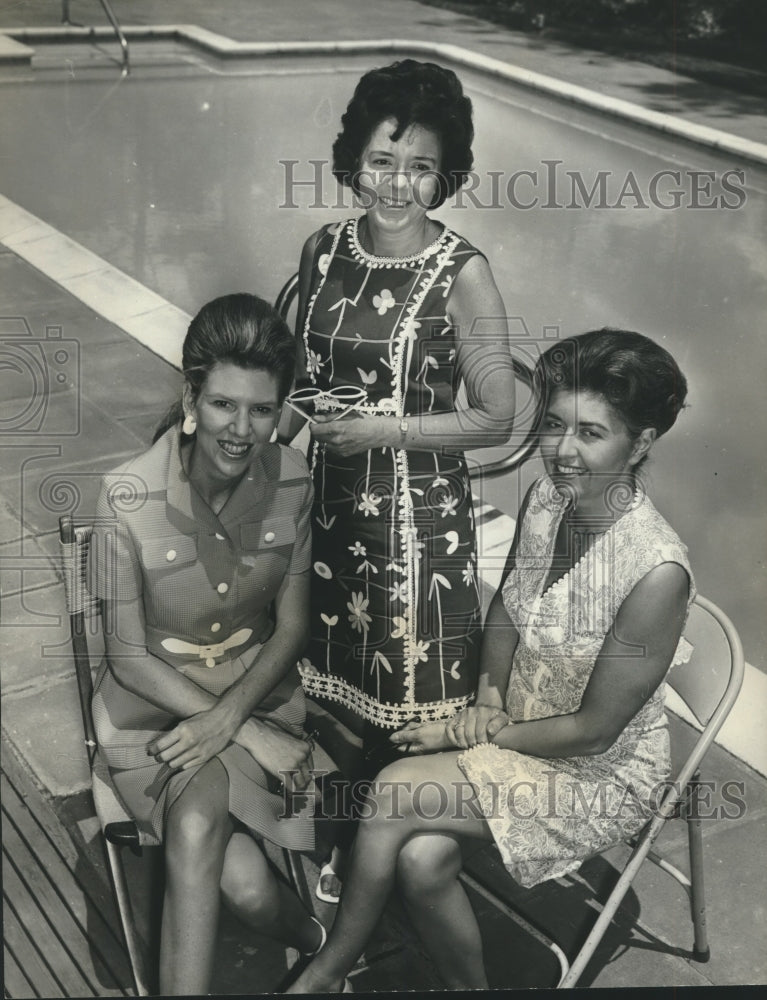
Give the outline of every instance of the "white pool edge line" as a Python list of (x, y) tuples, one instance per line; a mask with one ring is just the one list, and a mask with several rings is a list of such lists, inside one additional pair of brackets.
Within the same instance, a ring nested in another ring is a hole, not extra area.
[[(191, 317), (155, 292), (4, 196), (0, 193), (0, 245), (8, 249), (99, 315), (132, 337), (168, 363), (180, 368), (182, 343)], [(742, 691), (716, 742), (760, 775), (767, 776), (767, 747), (759, 710), (767, 701), (767, 675), (746, 663), (746, 674)], [(501, 512), (499, 517), (486, 522), (485, 517), (495, 509), (483, 510), (478, 516), (480, 581), (495, 590), (503, 566), (514, 523), (510, 515)], [(668, 700), (667, 708), (695, 726), (695, 721), (680, 701), (677, 705), (672, 695)]]
[[(178, 24), (146, 26), (122, 26), (127, 40), (167, 38), (189, 43), (222, 58), (257, 56), (387, 53), (410, 52), (445, 60), (572, 103), (701, 145), (767, 165), (767, 145), (710, 127), (689, 122), (677, 116), (650, 110), (631, 102), (601, 94), (595, 91), (514, 65), (453, 44), (415, 40), (391, 39), (348, 41), (239, 42), (195, 25)], [(86, 28), (59, 26), (50, 28), (5, 28), (0, 33), (20, 42), (37, 39), (48, 42), (76, 38), (114, 39), (114, 33), (108, 27)]]

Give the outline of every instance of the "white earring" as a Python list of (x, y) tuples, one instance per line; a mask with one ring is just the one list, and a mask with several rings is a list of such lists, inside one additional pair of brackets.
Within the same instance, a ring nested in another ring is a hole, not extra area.
[(276, 427), (275, 427), (270, 437), (269, 442), (274, 444), (277, 440), (278, 436), (278, 431)]
[(182, 426), (182, 430), (185, 435), (190, 436), (195, 433), (196, 427), (196, 419), (191, 414), (187, 414), (184, 419)]

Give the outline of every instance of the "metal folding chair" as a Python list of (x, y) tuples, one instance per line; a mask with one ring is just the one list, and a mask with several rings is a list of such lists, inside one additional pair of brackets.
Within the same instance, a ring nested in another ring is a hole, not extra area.
[[(93, 669), (98, 665), (103, 647), (103, 623), (101, 601), (90, 594), (86, 582), (86, 567), (92, 532), (92, 524), (75, 525), (70, 515), (60, 517), (59, 529), (63, 558), (66, 599), (85, 741), (90, 768), (92, 792), (96, 814), (102, 828), (107, 864), (133, 976), (137, 996), (152, 995), (145, 951), (138, 932), (127, 886), (121, 851), (126, 846), (139, 855), (143, 846), (156, 846), (156, 841), (143, 835), (122, 804), (114, 788), (107, 767), (99, 755), (91, 712), (93, 688)], [(282, 852), (288, 878), (300, 898), (311, 909), (310, 896), (300, 855), (284, 847)]]
[[(571, 963), (560, 946), (498, 894), (497, 888), (464, 871), (461, 880), (553, 952), (560, 964), (559, 989), (575, 986), (606, 932), (643, 863), (649, 859), (683, 886), (689, 898), (694, 938), (692, 957), (705, 963), (710, 956), (706, 922), (701, 819), (699, 815), (697, 787), (700, 781), (700, 764), (736, 700), (744, 676), (744, 657), (739, 635), (729, 619), (716, 605), (699, 595), (694, 602), (684, 634), (695, 647), (689, 662), (672, 667), (665, 682), (676, 691), (703, 728), (691, 751), (672, 780), (666, 794), (652, 819), (630, 844), (632, 851), (590, 932)], [(652, 849), (667, 821), (682, 818), (687, 826), (689, 852), (689, 876)]]

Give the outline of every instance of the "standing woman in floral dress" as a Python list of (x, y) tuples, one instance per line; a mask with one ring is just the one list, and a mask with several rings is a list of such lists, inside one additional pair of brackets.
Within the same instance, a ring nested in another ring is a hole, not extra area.
[[(350, 777), (376, 773), (390, 751), (388, 735), (411, 720), (444, 720), (471, 703), (477, 687), (481, 608), (477, 577), (477, 548), (471, 486), (463, 450), (504, 443), (511, 432), (514, 413), (514, 379), (504, 306), (485, 257), (462, 237), (428, 216), (464, 183), (472, 166), (472, 107), (455, 73), (434, 64), (406, 60), (364, 74), (346, 111), (334, 148), (334, 176), (358, 195), (366, 210), (362, 216), (320, 229), (306, 241), (301, 259), (298, 334), (303, 350), (302, 383), (325, 391), (346, 385), (365, 389), (366, 399), (354, 411), (339, 418), (340, 403), (325, 395), (311, 426), (313, 441), (310, 453), (315, 489), (311, 586), (311, 641), (301, 668), (305, 691), (358, 737), (357, 749), (345, 760)], [(318, 887), (320, 898), (338, 899), (331, 882)], [(466, 402), (459, 406), (456, 396), (463, 383)]]

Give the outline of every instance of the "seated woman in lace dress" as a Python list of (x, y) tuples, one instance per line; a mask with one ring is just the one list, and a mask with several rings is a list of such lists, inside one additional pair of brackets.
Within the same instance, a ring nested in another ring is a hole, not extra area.
[(328, 942), (294, 984), (297, 992), (338, 988), (373, 930), (396, 880), (415, 924), (447, 987), (486, 988), (479, 928), (458, 877), (465, 840), (495, 840), (506, 868), (522, 885), (530, 886), (576, 869), (586, 857), (638, 831), (646, 822), (669, 774), (669, 741), (663, 703), (663, 678), (673, 661), (690, 650), (681, 635), (695, 591), (685, 546), (649, 500), (637, 475), (656, 440), (673, 425), (686, 397), (686, 380), (668, 351), (638, 333), (606, 329), (567, 339), (549, 349), (537, 363), (538, 386), (546, 401), (540, 446), (546, 475), (533, 484), (523, 503), (504, 575), (485, 622), (478, 699), (446, 722), (413, 723), (391, 737), (409, 755), (384, 769), (377, 779), (370, 818), (361, 822), (340, 909)]

